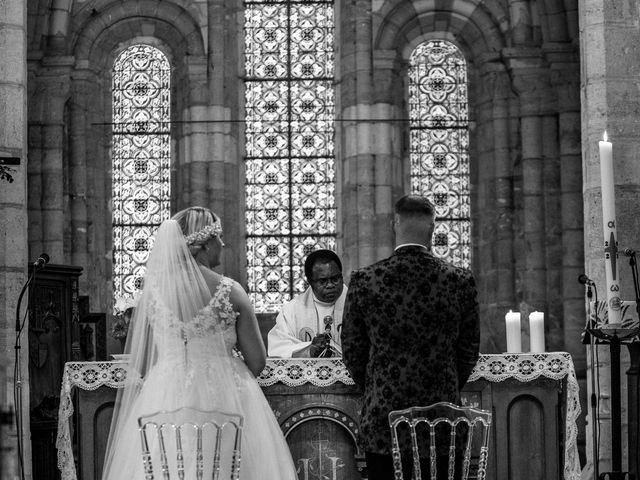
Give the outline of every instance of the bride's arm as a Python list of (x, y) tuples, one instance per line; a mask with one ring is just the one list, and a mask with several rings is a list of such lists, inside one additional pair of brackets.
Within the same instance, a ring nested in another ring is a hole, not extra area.
[(238, 348), (242, 354), (249, 369), (255, 376), (259, 375), (265, 366), (266, 358), (266, 353), (264, 344), (261, 337), (257, 320), (252, 306), (246, 293), (238, 283), (234, 281), (231, 291), (231, 301), (236, 311), (239, 312), (236, 323), (236, 329), (238, 340)]

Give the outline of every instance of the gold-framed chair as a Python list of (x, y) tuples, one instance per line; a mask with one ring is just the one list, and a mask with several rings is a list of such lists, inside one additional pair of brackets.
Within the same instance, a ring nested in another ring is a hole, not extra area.
[[(222, 470), (228, 471), (230, 480), (237, 480), (239, 476), (241, 456), (241, 444), (244, 419), (242, 415), (213, 410), (204, 410), (188, 407), (183, 407), (173, 410), (156, 412), (138, 417), (138, 422), (142, 451), (145, 480), (161, 479), (166, 480), (175, 479), (182, 480), (186, 478), (199, 480), (203, 479), (206, 471), (208, 479), (219, 480)], [(159, 467), (161, 473), (157, 478), (154, 469)]]
[[(404, 435), (410, 443), (411, 456), (413, 463), (413, 480), (423, 480), (420, 459), (426, 456), (420, 454), (422, 449), (428, 448), (430, 474), (429, 479), (434, 480), (445, 477), (438, 477), (436, 462), (438, 451), (445, 451), (448, 456), (447, 480), (467, 480), (471, 478), (478, 480), (484, 480), (486, 476), (490, 430), (492, 419), (492, 412), (469, 407), (458, 406), (448, 402), (440, 402), (424, 407), (417, 406), (401, 410), (391, 411), (388, 416), (391, 433), (394, 480), (404, 480), (402, 465), (402, 451), (398, 431), (399, 427), (410, 430)], [(461, 469), (457, 477), (456, 475), (456, 453), (461, 451), (462, 455)], [(425, 427), (418, 433), (419, 427)], [(446, 428), (450, 432), (446, 436)]]

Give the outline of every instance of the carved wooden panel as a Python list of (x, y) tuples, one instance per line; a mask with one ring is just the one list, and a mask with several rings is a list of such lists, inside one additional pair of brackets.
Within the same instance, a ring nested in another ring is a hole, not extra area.
[(60, 477), (58, 470), (55, 443), (60, 392), (64, 364), (68, 361), (81, 359), (78, 338), (78, 279), (82, 271), (81, 267), (47, 264), (44, 269), (37, 271), (29, 293), (29, 315), (28, 330), (29, 362), (28, 366), (29, 378), (30, 427), (32, 434), (32, 462), (34, 478), (55, 480)]
[(95, 391), (79, 390), (78, 395), (78, 412), (75, 421), (78, 431), (78, 451), (79, 455), (78, 464), (78, 479), (87, 480), (97, 480), (101, 478), (109, 432), (117, 390), (106, 386), (102, 386)]
[(358, 388), (352, 385), (336, 384), (330, 386), (320, 387), (309, 384), (293, 387), (281, 384), (277, 384), (262, 388), (276, 416), (287, 441), (300, 479), (322, 478), (329, 480), (356, 480), (361, 478), (361, 472), (364, 466), (364, 454), (357, 443), (358, 426), (361, 398)]
[(508, 379), (501, 382), (490, 382), (483, 380), (466, 383), (461, 396), (461, 403), (492, 411), (493, 416), (487, 473), (487, 480), (525, 479), (530, 480), (561, 480), (563, 476), (563, 457), (562, 453), (563, 439), (563, 382), (546, 378), (539, 378), (530, 382), (521, 382), (515, 379)]

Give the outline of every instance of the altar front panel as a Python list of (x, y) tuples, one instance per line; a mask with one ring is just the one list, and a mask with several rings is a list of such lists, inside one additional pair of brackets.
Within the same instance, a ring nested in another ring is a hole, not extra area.
[(322, 478), (328, 480), (353, 480), (361, 478), (360, 471), (364, 464), (364, 457), (357, 447), (358, 421), (361, 399), (358, 389), (352, 385), (337, 384), (321, 387), (309, 384), (293, 387), (282, 384), (263, 387), (265, 395), (276, 416), (287, 441), (300, 479)]

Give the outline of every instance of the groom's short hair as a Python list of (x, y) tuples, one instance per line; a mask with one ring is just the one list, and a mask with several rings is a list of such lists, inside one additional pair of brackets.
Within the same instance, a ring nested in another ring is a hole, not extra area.
[(308, 280), (312, 280), (313, 271), (313, 267), (317, 262), (324, 263), (329, 263), (333, 260), (335, 262), (341, 272), (342, 272), (342, 265), (340, 260), (337, 254), (331, 250), (325, 249), (321, 249), (312, 252), (308, 255), (305, 261), (304, 267), (305, 275)]
[(395, 213), (401, 217), (424, 216), (434, 217), (435, 213), (435, 207), (425, 196), (410, 194), (402, 197), (395, 203)]

